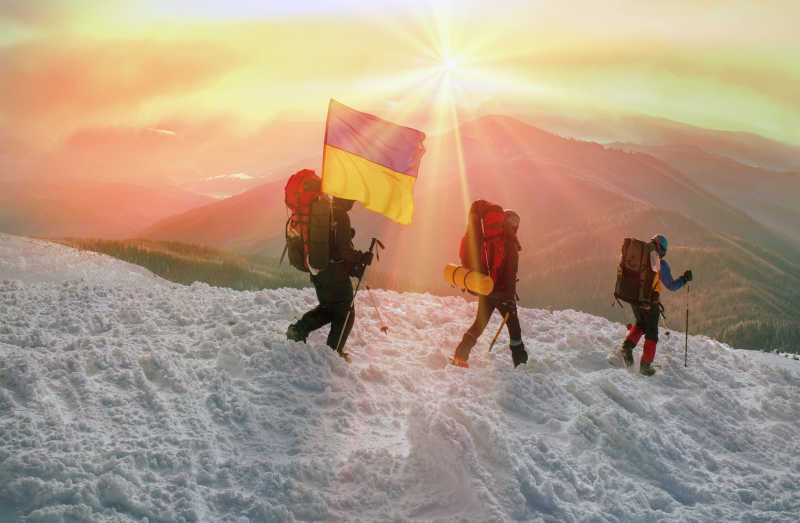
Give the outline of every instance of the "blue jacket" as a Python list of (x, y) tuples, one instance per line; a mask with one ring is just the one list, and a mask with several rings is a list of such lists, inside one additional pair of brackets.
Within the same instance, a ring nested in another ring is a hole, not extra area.
[(659, 278), (660, 282), (664, 284), (665, 287), (671, 291), (677, 291), (685, 285), (685, 280), (681, 277), (674, 279), (671, 273), (671, 269), (668, 263), (662, 258), (660, 262)]

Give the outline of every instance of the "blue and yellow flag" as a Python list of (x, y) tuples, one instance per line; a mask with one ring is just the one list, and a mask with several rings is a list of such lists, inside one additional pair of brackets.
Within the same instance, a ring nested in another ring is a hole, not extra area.
[(322, 191), (331, 195), (360, 202), (368, 209), (384, 215), (397, 222), (407, 225), (411, 223), (414, 209), (413, 192), (421, 158), (425, 151), (423, 144), (425, 134), (412, 128), (400, 126), (365, 113), (357, 111), (331, 99), (326, 124), (322, 174)]

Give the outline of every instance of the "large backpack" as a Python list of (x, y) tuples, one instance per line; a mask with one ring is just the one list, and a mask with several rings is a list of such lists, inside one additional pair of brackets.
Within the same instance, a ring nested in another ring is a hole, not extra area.
[(326, 268), (329, 260), (331, 220), (331, 200), (321, 192), (321, 180), (313, 170), (304, 169), (290, 176), (285, 188), (285, 202), (291, 214), (286, 224), (286, 247), (290, 264), (301, 271), (315, 273)]
[(655, 245), (651, 242), (647, 242), (631, 238), (625, 238), (622, 247), (620, 261), (618, 267), (614, 294), (615, 298), (635, 305), (648, 305), (658, 301), (658, 293), (654, 288), (654, 281), (657, 275), (652, 269), (650, 260), (651, 254), (655, 249)]
[(489, 275), (496, 284), (500, 275), (499, 272), (503, 262), (504, 256), (503, 220), (504, 216), (502, 207), (484, 200), (476, 200), (470, 208), (466, 233), (462, 238), (459, 251), (459, 255), (462, 266)]

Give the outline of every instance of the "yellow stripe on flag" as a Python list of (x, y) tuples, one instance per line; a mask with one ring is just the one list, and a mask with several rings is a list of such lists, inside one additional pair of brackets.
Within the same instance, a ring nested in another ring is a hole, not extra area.
[(365, 208), (384, 215), (397, 222), (406, 225), (411, 224), (414, 208), (413, 191), (416, 178), (405, 174), (400, 173), (356, 155), (326, 144), (324, 155), (323, 172), (324, 172), (322, 189), (325, 193), (342, 198), (360, 201)]

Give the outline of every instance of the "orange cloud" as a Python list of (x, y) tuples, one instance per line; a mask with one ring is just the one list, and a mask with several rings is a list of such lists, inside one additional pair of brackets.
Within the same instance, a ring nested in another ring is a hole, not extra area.
[[(255, 177), (268, 178), (293, 172), (296, 162), (307, 162), (306, 167), (316, 168), (321, 156), (324, 121), (306, 123), (275, 121), (247, 134), (240, 134), (238, 122), (227, 119), (210, 119), (197, 121), (161, 121), (141, 127), (121, 126), (93, 127), (81, 128), (72, 134), (53, 151), (36, 155), (28, 169), (16, 173), (35, 178), (84, 179), (124, 182), (145, 185), (182, 184), (225, 174), (244, 172)], [(20, 149), (9, 150), (6, 159), (9, 165), (20, 160)], [(4, 166), (4, 148), (0, 147), (0, 166)]]
[(9, 1), (2, 2), (0, 17), (19, 23), (30, 25), (49, 25), (61, 22), (73, 12), (74, 8), (62, 0), (48, 0), (26, 1), (22, 0), (20, 1)]
[(24, 126), (36, 122), (56, 127), (88, 120), (112, 112), (114, 116), (135, 114), (142, 104), (161, 96), (178, 94), (210, 84), (236, 67), (240, 60), (239, 54), (219, 45), (206, 45), (200, 42), (184, 43), (155, 43), (143, 40), (75, 44), (50, 41), (4, 48), (0, 53), (0, 111), (10, 120)]
[(783, 57), (783, 63), (776, 56), (754, 50), (745, 53), (742, 49), (710, 46), (700, 47), (686, 43), (641, 38), (634, 46), (630, 41), (588, 39), (579, 44), (575, 43), (539, 44), (512, 39), (499, 41), (495, 44), (501, 48), (515, 50), (498, 56), (494, 62), (497, 67), (545, 74), (568, 75), (578, 71), (587, 71), (592, 73), (613, 72), (623, 79), (625, 73), (644, 70), (668, 72), (677, 76), (703, 76), (717, 79), (725, 83), (747, 88), (784, 101), (797, 102), (800, 89), (800, 67), (788, 57)]

